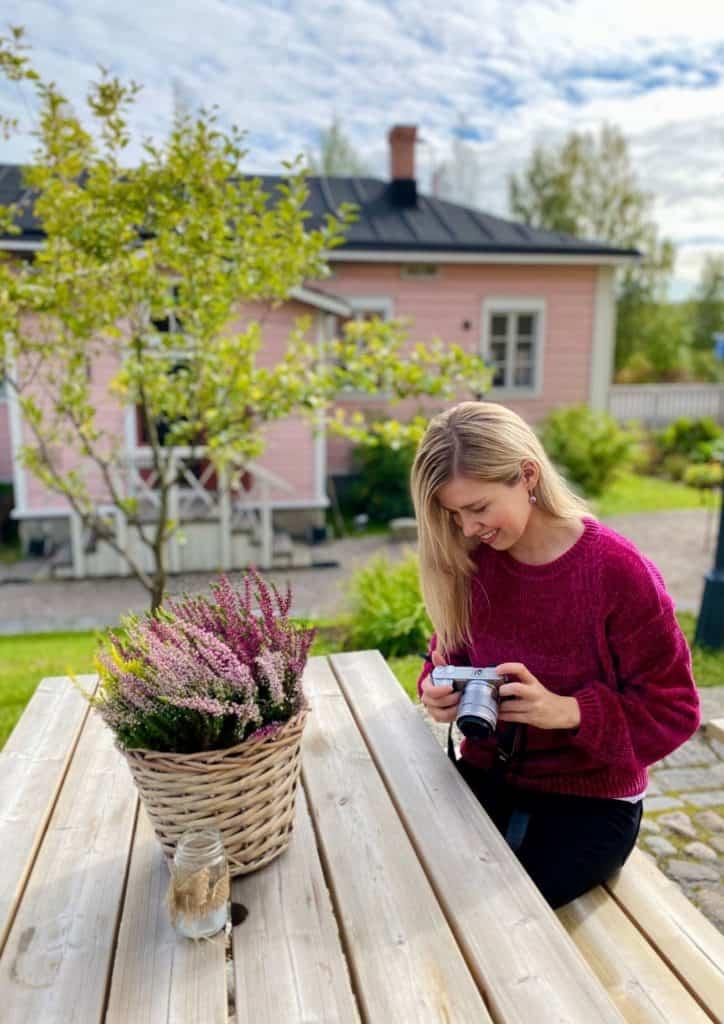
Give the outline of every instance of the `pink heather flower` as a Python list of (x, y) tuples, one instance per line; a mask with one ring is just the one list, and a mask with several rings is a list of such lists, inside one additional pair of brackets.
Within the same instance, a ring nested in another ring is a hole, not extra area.
[(255, 741), (270, 737), (278, 733), (284, 723), (278, 722), (272, 722), (274, 723), (269, 723), (256, 730), (247, 737), (247, 741)]
[(266, 650), (256, 658), (256, 663), (261, 670), (268, 683), (271, 697), (275, 704), (281, 704), (284, 700), (284, 677), (285, 671), (284, 658), (279, 651)]
[(195, 734), (200, 746), (216, 737), (243, 739), (250, 727), (257, 726), (252, 736), (272, 735), (282, 723), (262, 720), (282, 706), (293, 712), (305, 703), (300, 681), (315, 630), (298, 628), (288, 617), (292, 592), (288, 585), (283, 596), (253, 568), (243, 579), (242, 588), (234, 588), (225, 576), (211, 586), (212, 596), (196, 595), (170, 601), (153, 616), (125, 616), (120, 635), (110, 634), (98, 658), (103, 680), (96, 704), (107, 723), (133, 745), (152, 743), (171, 743), (175, 731), (184, 738), (185, 749), (192, 749)]

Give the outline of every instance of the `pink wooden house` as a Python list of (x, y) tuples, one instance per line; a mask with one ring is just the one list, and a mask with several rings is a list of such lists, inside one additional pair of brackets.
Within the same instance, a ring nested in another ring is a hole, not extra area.
[[(582, 401), (595, 408), (606, 409), (612, 373), (615, 316), (614, 275), (616, 267), (637, 257), (636, 252), (528, 227), (422, 194), (416, 186), (414, 159), (416, 127), (398, 125), (389, 132), (390, 178), (310, 178), (311, 225), (344, 202), (356, 203), (360, 213), (343, 246), (329, 254), (331, 277), (301, 287), (265, 321), (263, 360), (278, 361), (296, 317), (311, 316), (318, 335), (333, 333), (343, 320), (373, 315), (411, 320), (410, 341), (426, 341), (436, 337), (482, 354), (496, 371), (489, 399), (506, 403), (533, 423), (558, 406)], [(254, 486), (243, 496), (246, 511), (255, 514), (260, 525), (263, 558), (233, 540), (234, 522), (245, 510), (214, 501), (208, 477), (200, 488), (207, 493), (206, 540), (199, 536), (170, 558), (175, 570), (230, 567), (248, 560), (273, 561), (272, 529), (283, 527), (299, 535), (309, 524), (321, 524), (328, 503), (326, 478), (350, 472), (350, 445), (312, 430), (300, 420), (289, 419), (269, 430), (267, 449), (254, 468)], [(11, 393), (0, 396), (0, 478), (14, 484), (15, 510), (25, 539), (43, 534), (69, 538), (75, 576), (123, 570), (120, 565), (94, 557), (63, 501), (42, 489), (20, 464), (17, 453), (24, 432), (20, 415)], [(143, 467), (144, 449), (134, 410), (108, 407), (103, 410), (105, 423), (124, 434), (129, 457)], [(40, 228), (27, 213), (22, 234), (0, 243), (22, 259), (43, 244)], [(19, 167), (0, 167), (0, 202), (15, 202), (22, 189)], [(349, 394), (339, 404), (382, 409), (385, 399)], [(395, 408), (396, 417), (414, 413), (421, 404), (412, 402)], [(98, 369), (99, 402), (107, 403), (102, 386), (108, 370)], [(202, 500), (199, 488), (190, 483), (191, 499)], [(221, 523), (227, 537), (210, 540)], [(239, 317), (257, 316), (260, 311), (246, 307)], [(279, 179), (269, 177), (264, 182), (271, 193)], [(105, 499), (99, 484), (98, 503)]]

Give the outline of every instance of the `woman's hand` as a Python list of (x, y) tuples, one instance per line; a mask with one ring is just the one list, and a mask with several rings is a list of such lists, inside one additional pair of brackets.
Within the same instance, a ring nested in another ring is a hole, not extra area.
[[(430, 675), (423, 680), (421, 700), (434, 721), (448, 723), (456, 720), (457, 714), (457, 708), (461, 694), (453, 689), (451, 685), (439, 686), (434, 685)], [(431, 655), (433, 667), (442, 667), (446, 665), (446, 661), (437, 650), (433, 650)]]
[(516, 699), (499, 703), (498, 717), (499, 721), (526, 724), (542, 729), (576, 729), (580, 723), (580, 710), (576, 698), (557, 695), (546, 689), (534, 675), (522, 663), (504, 663), (496, 666), (496, 672), (500, 675), (511, 675), (516, 677), (517, 681), (499, 685), (499, 697), (516, 697)]

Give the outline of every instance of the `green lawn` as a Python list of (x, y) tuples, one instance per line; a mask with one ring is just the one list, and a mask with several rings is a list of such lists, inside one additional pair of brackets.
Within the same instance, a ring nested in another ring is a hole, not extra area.
[[(39, 681), (47, 676), (87, 673), (93, 671), (92, 657), (98, 634), (90, 632), (29, 634), (0, 637), (0, 750)], [(694, 674), (700, 687), (719, 685), (724, 679), (724, 651), (716, 652), (696, 648), (693, 652)], [(416, 699), (415, 685), (422, 666), (421, 658), (415, 655), (388, 659), (391, 668), (410, 697)], [(343, 632), (339, 625), (326, 621), (319, 626), (311, 654), (324, 654), (343, 649)], [(694, 641), (695, 615), (682, 611), (677, 617), (690, 644)]]
[(711, 492), (704, 492), (683, 484), (654, 477), (625, 473), (599, 498), (590, 501), (594, 513), (600, 517), (631, 513), (656, 512), (665, 510), (689, 508), (704, 508), (718, 500)]
[(28, 634), (0, 637), (0, 747), (2, 746), (38, 683), (43, 677), (70, 674), (80, 674), (93, 671), (92, 654), (95, 647), (95, 634), (91, 632)]

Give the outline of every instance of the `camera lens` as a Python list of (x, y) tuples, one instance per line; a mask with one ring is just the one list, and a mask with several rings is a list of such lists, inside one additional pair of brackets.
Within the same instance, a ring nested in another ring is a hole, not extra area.
[(468, 738), (485, 739), (493, 734), (495, 727), (488, 721), (474, 715), (466, 715), (457, 719), (457, 724), (461, 732)]
[(457, 725), (465, 737), (477, 739), (485, 739), (492, 735), (497, 725), (498, 705), (498, 697), (496, 685), (486, 680), (480, 679), (471, 679), (467, 684), (460, 700), (458, 711)]

